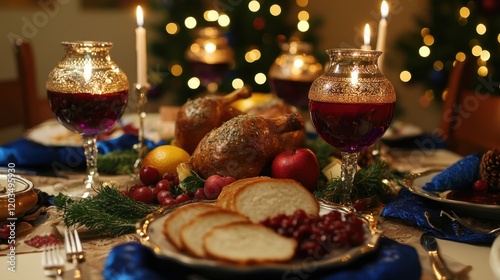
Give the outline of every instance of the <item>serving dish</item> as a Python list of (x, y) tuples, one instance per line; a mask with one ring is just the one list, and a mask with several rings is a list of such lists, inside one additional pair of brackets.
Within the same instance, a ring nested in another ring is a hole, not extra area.
[(8, 174), (0, 174), (0, 221), (10, 218), (16, 218), (21, 217), (35, 207), (38, 200), (38, 196), (31, 181), (23, 177), (10, 173)]
[[(136, 224), (136, 231), (140, 238), (141, 243), (151, 248), (159, 257), (171, 260), (194, 269), (199, 273), (219, 279), (234, 279), (239, 276), (261, 275), (265, 273), (267, 275), (289, 275), (290, 277), (299, 271), (306, 274), (313, 271), (317, 271), (325, 269), (333, 269), (342, 267), (363, 256), (372, 252), (377, 248), (381, 232), (373, 227), (368, 219), (361, 217), (365, 224), (366, 228), (365, 242), (359, 246), (332, 253), (328, 258), (316, 260), (312, 259), (296, 259), (290, 262), (247, 265), (240, 265), (209, 259), (202, 259), (194, 257), (184, 252), (178, 251), (165, 237), (162, 232), (163, 222), (176, 207), (171, 207), (161, 209), (157, 212), (150, 215)], [(346, 209), (320, 201), (320, 214), (323, 215), (333, 210), (337, 210), (345, 213)]]
[(423, 189), (426, 183), (430, 182), (430, 181), (443, 170), (430, 170), (420, 173), (410, 173), (404, 181), (405, 188), (406, 186), (410, 192), (425, 198), (440, 202), (447, 206), (454, 211), (471, 217), (492, 220), (500, 220), (500, 205), (491, 205), (475, 203), (465, 201), (449, 199), (447, 197), (451, 190), (440, 192), (431, 192)]

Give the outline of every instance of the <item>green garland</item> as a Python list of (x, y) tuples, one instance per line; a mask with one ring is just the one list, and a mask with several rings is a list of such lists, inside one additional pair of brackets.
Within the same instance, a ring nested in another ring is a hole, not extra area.
[(84, 226), (91, 230), (95, 230), (99, 235), (107, 235), (118, 236), (129, 233), (133, 233), (135, 229), (135, 225), (139, 220), (156, 211), (161, 207), (159, 205), (147, 204), (136, 201), (122, 194), (116, 186), (111, 184), (103, 184), (96, 190), (97, 194), (91, 198), (78, 200), (74, 200), (67, 196), (60, 193), (54, 198), (54, 202), (57, 208), (63, 212), (62, 219), (68, 227), (73, 226)]
[[(354, 201), (362, 199), (369, 198), (375, 201), (386, 201), (394, 196), (394, 192), (391, 187), (384, 183), (384, 179), (391, 178), (389, 165), (385, 162), (381, 160), (378, 160), (373, 163), (357, 171), (354, 178), (353, 187), (351, 193), (351, 201)], [(334, 179), (319, 187), (315, 192), (315, 196), (334, 203), (340, 203), (340, 198), (344, 196), (342, 194), (344, 191), (341, 178), (334, 178)]]

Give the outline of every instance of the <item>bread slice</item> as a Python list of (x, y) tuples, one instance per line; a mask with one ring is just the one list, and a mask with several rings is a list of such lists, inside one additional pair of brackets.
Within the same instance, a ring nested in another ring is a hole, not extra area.
[(203, 239), (205, 235), (215, 227), (235, 222), (248, 222), (249, 219), (235, 212), (227, 211), (222, 209), (218, 211), (212, 211), (204, 213), (198, 215), (182, 227), (181, 232), (181, 238), (184, 248), (186, 248), (188, 252), (197, 257), (202, 258), (206, 257), (206, 254), (203, 248)]
[(219, 260), (241, 264), (258, 263), (283, 262), (289, 261), (293, 258), (298, 243), (294, 239), (284, 237), (280, 235), (260, 224), (256, 224), (245, 222), (236, 222), (216, 227), (206, 234), (204, 238), (203, 245), (204, 249), (209, 257)]
[(183, 244), (181, 239), (180, 234), (182, 227), (197, 215), (203, 213), (220, 209), (219, 207), (215, 207), (213, 204), (201, 203), (192, 203), (181, 207), (171, 212), (169, 216), (165, 219), (162, 232), (171, 243), (179, 250), (183, 250)]
[(251, 222), (260, 222), (267, 218), (273, 217), (282, 214), (290, 215), (299, 209), (303, 209), (308, 215), (319, 216), (319, 205), (316, 199), (308, 190), (295, 180), (289, 179), (282, 179), (266, 178), (249, 183), (236, 190), (232, 197), (230, 204), (224, 206), (230, 209), (250, 218)]
[(233, 207), (232, 203), (234, 195), (238, 189), (239, 189), (247, 184), (258, 181), (265, 178), (271, 178), (263, 176), (259, 177), (254, 177), (242, 179), (236, 181), (224, 187), (219, 195), (215, 205), (232, 211)]

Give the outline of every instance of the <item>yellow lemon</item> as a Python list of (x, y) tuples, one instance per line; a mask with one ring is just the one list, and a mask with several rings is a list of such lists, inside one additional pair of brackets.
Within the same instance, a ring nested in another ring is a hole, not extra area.
[(273, 94), (263, 93), (252, 93), (251, 97), (245, 99), (241, 99), (234, 102), (230, 105), (237, 109), (243, 112), (246, 112), (252, 108), (260, 104), (271, 101), (272, 99), (277, 97)]
[(147, 166), (151, 166), (155, 168), (159, 171), (162, 176), (167, 173), (177, 174), (177, 166), (182, 163), (188, 162), (191, 156), (183, 149), (176, 146), (170, 145), (163, 145), (155, 148), (149, 152), (145, 155), (142, 161), (142, 167)]

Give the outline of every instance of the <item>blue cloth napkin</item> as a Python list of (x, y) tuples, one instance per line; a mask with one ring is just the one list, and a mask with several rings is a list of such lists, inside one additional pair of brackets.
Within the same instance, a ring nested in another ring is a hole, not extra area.
[(410, 222), (416, 225), (425, 231), (431, 232), (436, 237), (449, 240), (473, 244), (484, 244), (491, 245), (496, 236), (473, 232), (461, 226), (445, 215), (441, 215), (441, 210), (448, 211), (447, 207), (441, 203), (414, 194), (405, 188), (400, 191), (398, 195), (393, 201), (389, 202), (381, 212), (381, 216), (387, 218), (395, 218)]
[(432, 192), (442, 192), (448, 190), (463, 190), (472, 188), (474, 182), (480, 178), (479, 166), (482, 158), (482, 153), (476, 153), (467, 156), (458, 161), (435, 176), (430, 182), (426, 183), (423, 187), (424, 190)]
[[(395, 199), (387, 204), (381, 213), (381, 217), (392, 218), (396, 218), (413, 223), (422, 229), (430, 232), (439, 238), (473, 244), (491, 244), (496, 236), (473, 232), (463, 227), (446, 215), (442, 215), (441, 211), (449, 211), (447, 205), (440, 202), (431, 200), (412, 193), (407, 189), (403, 188)], [(479, 178), (479, 165), (482, 155), (481, 153), (477, 153), (466, 156), (441, 172), (437, 175), (429, 182), (424, 185), (423, 189), (431, 192), (472, 188), (473, 182)]]
[[(53, 146), (45, 146), (23, 138), (0, 147), (0, 166), (6, 166), (10, 163), (14, 163), (18, 167), (51, 167), (55, 169), (64, 169), (68, 170), (84, 168), (86, 164), (83, 147)], [(125, 134), (119, 137), (104, 141), (97, 141), (98, 149), (100, 154), (106, 154), (112, 151), (119, 151), (133, 148), (133, 145), (137, 143), (138, 139), (137, 135), (129, 134)], [(155, 143), (146, 139), (145, 143), (150, 149), (165, 142), (162, 141)]]
[(103, 277), (108, 280), (123, 280), (146, 279), (150, 280), (163, 279), (181, 280), (186, 279), (205, 279), (209, 280), (232, 279), (257, 279), (261, 280), (268, 279), (300, 279), (337, 280), (371, 280), (382, 279), (386, 280), (397, 279), (421, 279), (421, 267), (416, 250), (410, 246), (398, 243), (382, 236), (378, 250), (359, 259), (345, 267), (324, 271), (288, 271), (284, 274), (274, 275), (265, 274), (253, 275), (249, 272), (242, 275), (227, 275), (218, 277), (213, 275), (201, 275), (198, 270), (166, 259), (157, 257), (150, 249), (138, 243), (126, 243), (113, 248), (107, 258), (103, 272)]

